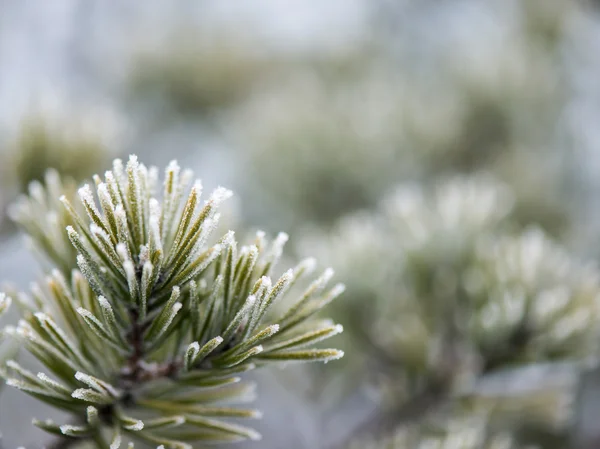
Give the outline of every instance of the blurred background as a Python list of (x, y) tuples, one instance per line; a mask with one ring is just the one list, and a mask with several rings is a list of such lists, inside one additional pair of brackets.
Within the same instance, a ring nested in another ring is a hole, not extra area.
[[(329, 312), (346, 330), (335, 343), (346, 350), (345, 360), (322, 367), (296, 367), (256, 375), (263, 441), (237, 447), (278, 449), (547, 447), (600, 448), (600, 374), (596, 368), (600, 337), (600, 166), (600, 4), (591, 0), (285, 0), (201, 0), (193, 2), (66, 0), (43, 2), (0, 0), (0, 279), (24, 289), (43, 272), (9, 218), (9, 205), (50, 167), (79, 182), (107, 169), (111, 159), (135, 153), (148, 165), (163, 166), (173, 158), (195, 171), (207, 187), (227, 186), (237, 193), (226, 218), (230, 227), (290, 232), (289, 258), (315, 255), (323, 267), (331, 265), (349, 290)], [(30, 425), (31, 417), (46, 418), (55, 413), (13, 390), (0, 390), (0, 443), (3, 448), (44, 446), (46, 438)], [(14, 350), (4, 343), (0, 357)]]

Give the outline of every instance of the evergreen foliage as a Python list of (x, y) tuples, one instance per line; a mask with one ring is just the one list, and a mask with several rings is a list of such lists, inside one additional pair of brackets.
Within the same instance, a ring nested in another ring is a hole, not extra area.
[(537, 445), (522, 445), (509, 433), (493, 429), (485, 416), (478, 415), (474, 416), (468, 415), (430, 419), (426, 422), (409, 425), (396, 432), (393, 436), (379, 440), (354, 442), (349, 445), (347, 449), (428, 449), (432, 448), (447, 449), (540, 449)]
[[(512, 195), (506, 186), (485, 175), (463, 177), (440, 183), (434, 190), (427, 190), (415, 185), (402, 187), (385, 199), (376, 213), (365, 212), (348, 216), (332, 231), (313, 236), (304, 243), (322, 259), (336, 266), (341, 277), (348, 285), (348, 293), (343, 307), (335, 309), (336, 316), (347, 325), (348, 347), (353, 347), (355, 359), (363, 362), (360, 367), (371, 374), (378, 371), (383, 400), (386, 406), (370, 430), (385, 426), (397, 427), (449, 402), (464, 400), (512, 409), (522, 422), (538, 421), (555, 430), (566, 422), (553, 416), (554, 400), (559, 397), (573, 397), (575, 391), (564, 385), (549, 387), (547, 375), (542, 382), (530, 382), (511, 371), (548, 364), (570, 363), (575, 371), (586, 369), (588, 362), (596, 360), (600, 330), (600, 275), (595, 265), (577, 260), (538, 228), (519, 229), (511, 219)], [(525, 389), (516, 395), (506, 386), (490, 395), (481, 391), (481, 382), (498, 375), (506, 379), (517, 376)]]
[[(43, 364), (47, 371), (35, 374), (10, 359), (1, 370), (7, 384), (72, 415), (73, 420), (65, 424), (34, 420), (35, 425), (57, 436), (93, 441), (104, 449), (104, 439), (109, 433), (111, 449), (119, 448), (125, 440), (176, 449), (191, 448), (197, 442), (224, 442), (259, 438), (259, 433), (226, 418), (259, 418), (260, 411), (227, 405), (252, 398), (253, 386), (240, 383), (242, 373), (273, 363), (327, 361), (340, 358), (344, 353), (335, 349), (316, 349), (313, 344), (342, 332), (341, 326), (313, 316), (344, 291), (341, 283), (327, 288), (332, 272), (328, 270), (302, 290), (300, 286), (315, 267), (315, 259), (307, 259), (278, 276), (275, 270), (288, 237), (283, 232), (270, 242), (260, 231), (250, 243), (239, 247), (232, 231), (210, 244), (210, 237), (219, 219), (218, 208), (232, 193), (219, 187), (200, 205), (201, 185), (197, 180), (186, 195), (193, 174), (172, 162), (166, 169), (161, 203), (158, 199), (158, 170), (141, 165), (133, 155), (126, 166), (116, 159), (112, 170), (94, 178), (95, 186), (85, 185), (78, 190), (79, 206), (68, 190), (60, 199), (64, 209), (57, 209), (56, 195), (61, 188), (60, 178), (52, 172), (47, 175), (45, 189), (38, 183), (30, 187), (31, 196), (21, 200), (12, 214), (56, 268), (27, 295), (19, 294), (15, 299), (23, 313), (17, 326), (4, 329)], [(11, 302), (4, 296), (0, 301), (2, 310)], [(75, 251), (67, 248), (64, 225), (67, 237)]]

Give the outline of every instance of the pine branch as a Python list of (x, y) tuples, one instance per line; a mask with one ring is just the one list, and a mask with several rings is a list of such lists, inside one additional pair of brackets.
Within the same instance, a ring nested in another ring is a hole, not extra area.
[[(125, 166), (117, 159), (103, 180), (95, 176), (95, 192), (88, 184), (78, 190), (80, 206), (75, 205), (73, 196), (61, 196), (67, 218), (66, 235), (75, 252), (62, 251), (63, 239), (44, 237), (61, 234), (57, 230), (47, 231), (47, 225), (64, 225), (66, 221), (49, 223), (37, 218), (38, 202), (46, 212), (55, 206), (39, 185), (36, 200), (22, 199), (15, 216), (49, 258), (62, 267), (48, 275), (45, 284), (33, 286), (31, 299), (19, 294), (23, 315), (17, 327), (8, 327), (4, 332), (16, 339), (44, 365), (48, 373), (31, 373), (14, 361), (7, 362), (1, 373), (10, 385), (72, 415), (77, 425), (61, 425), (46, 421), (33, 421), (42, 430), (74, 440), (92, 441), (105, 432), (112, 432), (111, 449), (119, 448), (126, 438), (169, 448), (185, 449), (197, 442), (218, 442), (260, 438), (254, 430), (225, 421), (229, 418), (259, 418), (259, 411), (221, 406), (223, 402), (242, 400), (253, 392), (250, 386), (241, 383), (236, 375), (268, 364), (335, 360), (344, 354), (339, 350), (315, 348), (314, 344), (342, 332), (341, 326), (313, 319), (314, 315), (343, 292), (343, 286), (325, 287), (332, 275), (331, 270), (303, 290), (298, 290), (314, 266), (313, 259), (304, 261), (278, 278), (271, 277), (288, 237), (282, 233), (269, 244), (261, 232), (253, 243), (239, 247), (231, 231), (212, 244), (208, 243), (219, 219), (218, 206), (232, 194), (220, 187), (201, 205), (201, 184), (197, 180), (185, 198), (185, 192), (191, 180), (191, 172), (181, 172), (175, 162), (166, 168), (162, 204), (157, 198), (157, 169), (147, 168), (133, 155)], [(0, 313), (10, 301), (1, 297)], [(52, 192), (61, 183), (52, 178)]]
[[(349, 288), (349, 295), (336, 312), (347, 323), (352, 346), (364, 353), (362, 368), (368, 374), (378, 371), (384, 406), (351, 435), (350, 439), (375, 433), (390, 434), (415, 416), (419, 422), (429, 410), (436, 411), (440, 405), (467, 400), (490, 407), (512, 404), (514, 410), (528, 408), (532, 413), (518, 413), (520, 424), (537, 420), (552, 430), (558, 420), (559, 408), (568, 409), (559, 398), (567, 396), (555, 387), (544, 392), (528, 391), (518, 398), (502, 390), (491, 398), (474, 392), (466, 398), (459, 393), (497, 371), (513, 366), (535, 366), (543, 362), (596, 360), (600, 330), (600, 277), (596, 266), (576, 259), (538, 228), (529, 228), (516, 233), (509, 214), (512, 201), (510, 191), (484, 174), (442, 182), (433, 189), (412, 185), (400, 187), (382, 202), (378, 211), (357, 213), (344, 218), (334, 229), (305, 241), (308, 247), (337, 268)], [(534, 406), (541, 398), (550, 400), (546, 408)]]

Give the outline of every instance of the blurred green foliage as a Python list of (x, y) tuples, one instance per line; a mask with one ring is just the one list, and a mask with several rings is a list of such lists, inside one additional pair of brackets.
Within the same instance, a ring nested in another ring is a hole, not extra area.
[(344, 213), (376, 205), (379, 198), (399, 182), (410, 180), (426, 182), (437, 177), (488, 170), (512, 187), (516, 194), (515, 219), (525, 225), (534, 223), (560, 238), (571, 232), (571, 210), (566, 203), (575, 165), (559, 125), (565, 109), (569, 86), (564, 71), (564, 27), (572, 9), (553, 1), (550, 7), (531, 1), (515, 5), (515, 18), (501, 24), (501, 39), (492, 34), (490, 42), (495, 48), (479, 54), (478, 49), (440, 53), (436, 50), (424, 51), (415, 62), (414, 43), (401, 43), (399, 47), (377, 40), (377, 33), (350, 52), (343, 52), (337, 57), (308, 59), (302, 64), (295, 64), (278, 85), (272, 86), (248, 104), (243, 104), (229, 126), (245, 156), (244, 165), (253, 192), (265, 199), (269, 211), (285, 227), (311, 223), (329, 226)]
[[(438, 402), (462, 397), (483, 379), (504, 369), (550, 362), (573, 362), (576, 367), (596, 354), (600, 333), (600, 273), (594, 264), (579, 261), (553, 241), (539, 228), (523, 229), (510, 217), (514, 198), (510, 189), (487, 176), (479, 175), (442, 182), (430, 189), (415, 184), (401, 187), (383, 201), (378, 212), (365, 211), (347, 216), (333, 229), (307, 237), (302, 246), (337, 269), (337, 273), (348, 288), (347, 300), (335, 307), (336, 318), (346, 325), (347, 348), (354, 350), (355, 356), (346, 360), (346, 379), (354, 384), (361, 376), (376, 380), (382, 390), (382, 400), (390, 410), (403, 410), (414, 401), (425, 404), (433, 397), (434, 404), (426, 407), (436, 408)], [(517, 401), (552, 401), (556, 394), (551, 387), (540, 393), (540, 384), (516, 397), (499, 393), (492, 403), (502, 402), (518, 416), (532, 417), (531, 407)], [(468, 393), (470, 400), (479, 401), (479, 393)]]
[(195, 116), (205, 119), (222, 109), (237, 105), (251, 93), (253, 85), (257, 82), (264, 69), (263, 64), (258, 57), (249, 53), (249, 46), (227, 39), (212, 38), (205, 41), (192, 32), (178, 32), (168, 40), (163, 49), (154, 49), (140, 52), (133, 57), (132, 69), (128, 76), (129, 94), (131, 100), (154, 109), (165, 109), (176, 116)]
[(79, 180), (89, 176), (105, 165), (109, 159), (109, 151), (100, 137), (100, 131), (96, 134), (77, 129), (77, 124), (71, 123), (65, 124), (63, 129), (52, 125), (48, 120), (41, 116), (29, 116), (22, 121), (18, 136), (12, 147), (12, 155), (14, 170), (12, 174), (18, 184), (20, 192), (25, 192), (30, 182), (35, 181), (43, 181), (45, 173), (48, 168), (53, 168), (63, 175)]

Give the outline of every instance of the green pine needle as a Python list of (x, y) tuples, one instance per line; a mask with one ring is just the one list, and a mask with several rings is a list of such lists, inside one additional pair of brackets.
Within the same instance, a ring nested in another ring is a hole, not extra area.
[[(203, 442), (225, 442), (261, 438), (254, 430), (226, 421), (231, 418), (260, 418), (260, 411), (218, 405), (223, 402), (242, 402), (254, 396), (254, 388), (235, 376), (256, 368), (254, 361), (287, 363), (293, 361), (331, 361), (344, 355), (337, 349), (315, 349), (311, 345), (340, 333), (342, 327), (310, 318), (343, 291), (341, 285), (326, 290), (333, 273), (330, 269), (318, 279), (301, 287), (315, 265), (314, 259), (307, 259), (275, 280), (271, 278), (289, 236), (281, 232), (270, 244), (264, 233), (258, 233), (255, 241), (239, 245), (231, 231), (219, 239), (211, 236), (219, 220), (219, 207), (232, 193), (220, 186), (202, 205), (200, 181), (196, 181), (188, 192), (193, 176), (173, 162), (166, 168), (162, 199), (155, 196), (159, 190), (157, 169), (147, 168), (132, 155), (126, 165), (115, 159), (113, 168), (79, 189), (65, 189), (56, 172), (48, 175), (45, 188), (39, 183), (12, 210), (13, 217), (30, 236), (39, 250), (59, 268), (41, 284), (33, 287), (30, 298), (22, 294), (23, 316), (17, 327), (6, 327), (3, 333), (19, 341), (48, 371), (35, 375), (10, 360), (0, 368), (8, 384), (71, 415), (73, 424), (61, 425), (46, 421), (34, 421), (35, 425), (55, 435), (86, 440), (95, 445), (105, 436), (111, 435), (110, 449), (123, 448), (129, 438), (168, 448), (192, 448)], [(0, 315), (8, 309), (11, 299), (0, 293)], [(288, 308), (278, 320), (273, 314), (274, 305)]]

